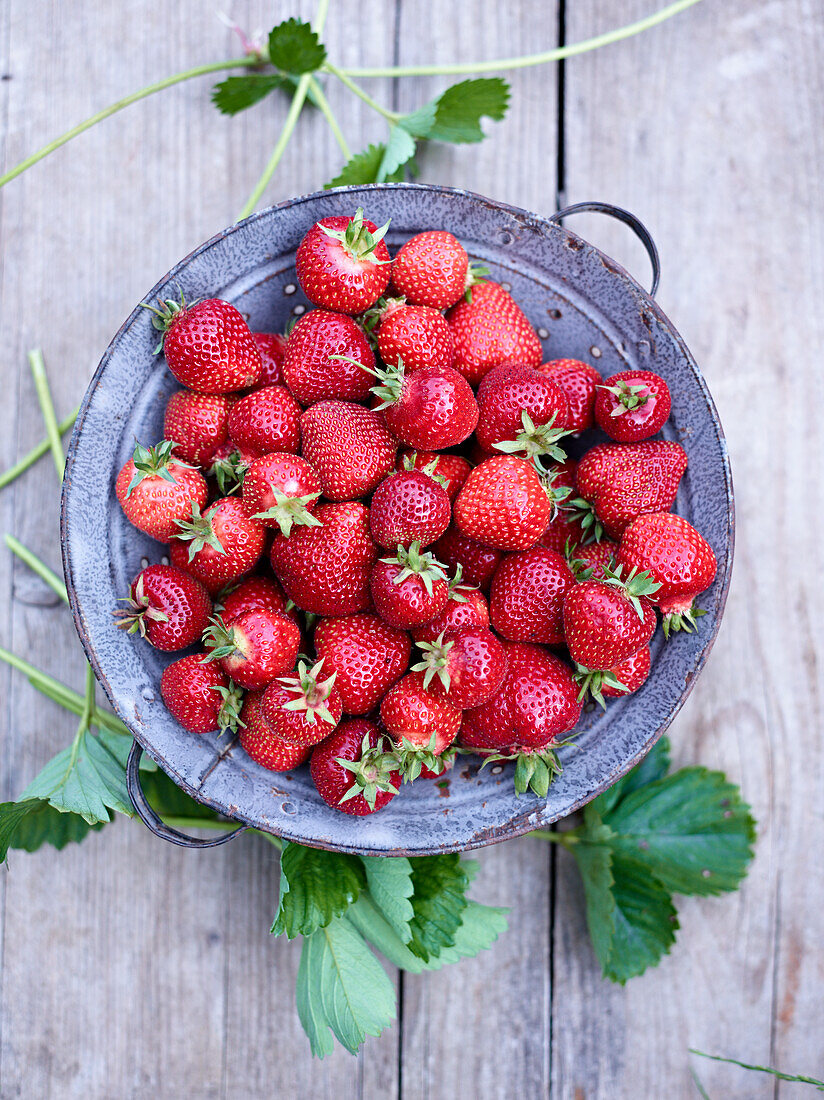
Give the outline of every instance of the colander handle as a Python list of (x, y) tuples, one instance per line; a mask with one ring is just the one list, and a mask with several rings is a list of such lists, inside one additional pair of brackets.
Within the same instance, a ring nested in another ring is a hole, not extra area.
[(164, 823), (148, 802), (140, 784), (139, 773), (139, 765), (143, 750), (141, 745), (135, 740), (130, 751), (127, 763), (126, 774), (127, 789), (136, 813), (144, 823), (156, 836), (179, 846), (191, 848), (210, 848), (226, 843), (247, 829), (248, 825), (242, 825), (236, 830), (211, 838), (204, 839), (191, 837)]
[(602, 213), (614, 218), (629, 226), (643, 245), (649, 257), (652, 268), (653, 276), (650, 296), (654, 297), (658, 289), (660, 278), (660, 262), (658, 250), (650, 233), (641, 221), (630, 212), (622, 208), (603, 202), (589, 201), (571, 205), (550, 216), (548, 220), (560, 224), (564, 218), (572, 214), (587, 212)]

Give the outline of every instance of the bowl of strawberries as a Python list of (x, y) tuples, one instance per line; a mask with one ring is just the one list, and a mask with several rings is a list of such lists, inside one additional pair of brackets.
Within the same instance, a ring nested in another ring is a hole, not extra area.
[[(66, 579), (78, 632), (109, 701), (135, 736), (131, 782), (143, 750), (192, 796), (235, 820), (308, 845), (369, 854), (426, 854), (478, 847), (550, 823), (586, 803), (631, 768), (669, 725), (704, 664), (720, 624), (733, 559), (733, 498), (724, 438), (710, 394), (684, 342), (652, 299), (620, 266), (558, 223), (463, 191), (426, 185), (388, 184), (334, 189), (282, 203), (224, 231), (185, 258), (138, 305), (110, 344), (87, 391), (71, 442), (64, 481), (61, 531)], [(627, 212), (615, 211), (647, 240), (646, 231)]]

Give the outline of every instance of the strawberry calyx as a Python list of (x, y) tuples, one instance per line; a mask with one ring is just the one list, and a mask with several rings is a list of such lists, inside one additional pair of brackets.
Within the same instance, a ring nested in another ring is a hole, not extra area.
[(215, 460), (207, 472), (216, 479), (220, 493), (225, 496), (234, 494), (242, 489), (244, 477), (249, 468), (249, 464), (243, 459), (239, 450), (235, 449), (226, 456)]
[(176, 478), (172, 474), (168, 468), (170, 463), (183, 467), (194, 468), (191, 464), (178, 460), (172, 455), (177, 443), (165, 439), (148, 448), (136, 442), (132, 460), (134, 464), (135, 470), (126, 492), (127, 499), (134, 490), (144, 479), (156, 476), (172, 484), (177, 484)]
[(568, 485), (558, 485), (559, 470), (555, 468), (546, 473), (542, 472), (542, 483), (547, 496), (552, 506), (551, 523), (565, 507), (565, 503), (573, 490)]
[(676, 598), (666, 601), (661, 601), (658, 606), (662, 613), (662, 625), (665, 637), (669, 639), (670, 634), (682, 631), (686, 633), (692, 633), (697, 626), (696, 619), (706, 615), (707, 611), (695, 605), (690, 596), (686, 600)]
[(254, 514), (252, 518), (260, 520), (272, 519), (278, 523), (281, 532), (286, 538), (290, 535), (293, 525), (304, 526), (321, 526), (322, 522), (311, 513), (307, 506), (318, 499), (322, 495), (318, 492), (299, 497), (290, 496), (272, 487), (275, 505), (264, 511)]
[(600, 542), (604, 535), (604, 528), (595, 511), (594, 504), (582, 497), (577, 497), (568, 501), (569, 508), (574, 509), (574, 518), (580, 525), (584, 534), (583, 543)]
[(630, 602), (641, 620), (645, 615), (640, 601), (640, 597), (650, 597), (661, 587), (660, 583), (653, 580), (651, 574), (647, 571), (638, 571), (637, 567), (633, 567), (624, 579), (623, 574), (623, 566), (619, 565), (615, 569), (605, 568), (603, 573), (602, 582), (620, 589)]
[(406, 304), (405, 296), (393, 297), (382, 297), (378, 299), (376, 303), (358, 316), (357, 322), (369, 338), (380, 325), (380, 324), (400, 308)]
[(239, 727), (246, 727), (240, 716), (244, 694), (243, 690), (229, 679), (229, 686), (212, 685), (209, 689), (219, 693), (223, 700), (218, 716), (218, 723), (219, 735), (223, 734), (228, 730), (236, 734)]
[(303, 711), (305, 720), (308, 725), (316, 725), (319, 719), (335, 727), (336, 721), (327, 704), (334, 686), (336, 672), (324, 680), (320, 680), (323, 658), (309, 668), (308, 658), (299, 659), (295, 676), (279, 678), (277, 682), (290, 693), (295, 693), (296, 697), (280, 705), (281, 709), (292, 711)]
[(429, 596), (433, 596), (433, 582), (437, 580), (449, 581), (445, 568), (434, 556), (431, 552), (421, 552), (419, 541), (414, 541), (406, 548), (399, 544), (397, 552), (394, 557), (380, 559), (385, 564), (396, 565), (400, 566), (400, 570), (392, 579), (393, 585), (399, 585), (411, 576), (418, 576), (422, 582)]
[(161, 333), (160, 339), (154, 350), (154, 354), (159, 354), (163, 347), (165, 336), (175, 321), (201, 299), (195, 299), (191, 302), (187, 303), (183, 294), (178, 286), (179, 300), (158, 298), (158, 307), (147, 303), (140, 303), (140, 307), (148, 310), (152, 313), (151, 322), (153, 327)]
[(435, 642), (420, 641), (416, 643), (423, 653), (423, 660), (411, 666), (411, 671), (420, 671), (424, 672), (423, 683), (424, 689), (428, 688), (433, 679), (437, 675), (445, 691), (449, 691), (451, 684), (451, 678), (448, 668), (450, 652), (454, 646), (454, 641), (445, 641), (445, 631), (441, 631)]
[[(514, 785), (516, 794), (521, 795), (530, 790), (542, 798), (546, 798), (552, 781), (563, 771), (555, 749), (546, 746), (538, 750), (526, 750), (510, 754), (494, 752), (485, 757), (481, 770), (488, 765), (497, 762), (515, 762)], [(568, 741), (556, 743), (557, 747), (568, 744)]]
[(207, 663), (225, 657), (231, 657), (238, 653), (242, 653), (237, 644), (233, 626), (226, 624), (221, 615), (217, 614), (211, 618), (209, 623), (202, 635), (202, 640), (208, 652), (202, 659), (202, 663)]
[(453, 577), (448, 580), (448, 598), (456, 602), (461, 603), (468, 602), (468, 597), (457, 589), (472, 590), (477, 590), (477, 586), (470, 585), (463, 582), (463, 566), (459, 561), (455, 566)]
[(147, 634), (146, 620), (157, 622), (169, 622), (169, 616), (162, 610), (150, 605), (149, 598), (144, 589), (142, 573), (133, 586), (129, 596), (122, 598), (118, 601), (124, 603), (125, 607), (117, 609), (112, 613), (115, 617), (115, 625), (131, 634), (138, 632), (142, 638), (146, 638)]
[(385, 751), (382, 737), (375, 746), (371, 746), (368, 732), (362, 740), (360, 759), (355, 761), (341, 757), (335, 758), (336, 762), (352, 774), (354, 782), (339, 800), (339, 805), (360, 794), (371, 810), (375, 809), (376, 798), (379, 791), (397, 793), (398, 789), (391, 781), (393, 773), (397, 770), (395, 753)]
[(631, 689), (620, 681), (611, 670), (596, 670), (590, 669), (576, 662), (576, 670), (573, 674), (573, 678), (580, 689), (577, 697), (580, 702), (589, 693), (596, 702), (606, 711), (606, 705), (602, 692), (605, 686), (621, 692), (627, 692)]
[[(579, 582), (590, 580), (593, 576), (595, 572), (595, 566), (590, 562), (575, 556), (578, 544), (571, 541), (572, 540), (567, 538), (564, 549), (564, 556), (569, 567)], [(604, 569), (612, 571), (614, 566), (614, 556), (611, 556)]]
[(213, 529), (211, 517), (203, 516), (197, 503), (193, 501), (191, 505), (192, 511), (192, 520), (174, 520), (180, 530), (176, 537), (182, 541), (189, 541), (188, 561), (192, 561), (197, 553), (207, 545), (217, 552), (225, 555), (226, 551), (217, 535)]
[(318, 228), (327, 236), (340, 242), (348, 255), (354, 260), (381, 265), (391, 263), (391, 260), (380, 260), (374, 254), (374, 250), (386, 234), (389, 227), (390, 220), (373, 233), (364, 225), (364, 210), (359, 207), (353, 217), (349, 222), (344, 230), (336, 230), (318, 223)]
[(493, 444), (494, 449), (507, 454), (515, 454), (522, 452), (533, 461), (541, 474), (546, 473), (538, 460), (542, 457), (548, 456), (562, 463), (567, 459), (566, 452), (557, 444), (560, 439), (572, 433), (564, 429), (552, 428), (557, 415), (555, 412), (545, 424), (536, 425), (526, 410), (521, 410), (521, 419), (523, 430), (512, 440), (506, 440)]
[(647, 386), (642, 384), (632, 385), (621, 379), (615, 386), (602, 385), (595, 387), (612, 393), (617, 399), (616, 407), (611, 411), (610, 416), (615, 417), (623, 415), (627, 412), (644, 405), (652, 396)]
[(395, 747), (391, 754), (394, 760), (393, 766), (401, 776), (403, 783), (410, 783), (419, 778), (424, 766), (437, 776), (448, 769), (459, 750), (456, 746), (450, 745), (439, 754), (435, 751), (437, 734), (433, 734), (428, 743), (424, 745), (417, 744), (403, 736), (400, 745)]
[(417, 457), (417, 452), (413, 451), (412, 453), (404, 455), (402, 461), (403, 470), (407, 472), (419, 472), (424, 474), (437, 483), (446, 490), (449, 483), (447, 478), (442, 474), (437, 472), (437, 464), (438, 460), (434, 459), (422, 468), (415, 465)]
[(471, 261), (468, 265), (464, 286), (464, 298), (469, 305), (472, 301), (472, 287), (484, 281), (490, 275), (490, 270), (484, 265), (475, 261)]

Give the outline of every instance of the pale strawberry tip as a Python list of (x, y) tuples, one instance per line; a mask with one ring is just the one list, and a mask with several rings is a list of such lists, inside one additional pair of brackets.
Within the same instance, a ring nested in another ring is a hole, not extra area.
[(192, 501), (192, 520), (174, 520), (180, 529), (177, 538), (183, 541), (189, 541), (188, 560), (192, 561), (198, 552), (208, 545), (217, 552), (224, 555), (227, 553), (219, 538), (213, 529), (210, 518), (203, 516), (197, 503)]
[(271, 519), (277, 522), (281, 532), (286, 538), (290, 535), (293, 525), (304, 526), (323, 526), (322, 522), (309, 511), (307, 506), (318, 499), (322, 495), (318, 492), (299, 497), (291, 497), (277, 490), (272, 490), (276, 502), (274, 506), (262, 512), (254, 514), (252, 518), (259, 520)]
[(706, 610), (692, 604), (685, 608), (666, 611), (662, 606), (662, 626), (665, 638), (669, 639), (671, 633), (681, 632), (692, 633), (697, 626), (696, 619), (706, 614)]
[(336, 230), (317, 222), (318, 228), (327, 236), (340, 242), (348, 255), (353, 259), (367, 262), (377, 265), (391, 264), (391, 260), (380, 260), (374, 254), (374, 250), (387, 233), (391, 219), (373, 233), (364, 224), (364, 210), (359, 208), (344, 230)]
[(403, 783), (410, 783), (419, 778), (423, 769), (426, 768), (435, 775), (440, 775), (450, 767), (456, 755), (460, 750), (454, 744), (447, 747), (439, 755), (435, 750), (438, 735), (434, 734), (426, 745), (417, 744), (404, 737), (399, 745), (389, 755), (394, 758), (394, 767), (401, 776)]

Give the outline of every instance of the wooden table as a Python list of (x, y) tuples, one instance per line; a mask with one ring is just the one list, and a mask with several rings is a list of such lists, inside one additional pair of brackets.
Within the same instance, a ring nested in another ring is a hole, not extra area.
[[(515, 72), (510, 115), (481, 147), (434, 147), (421, 158), (422, 179), (467, 187), (548, 214), (561, 202), (597, 198), (627, 206), (651, 227), (662, 253), (661, 301), (703, 366), (727, 432), (737, 490), (738, 552), (726, 617), (711, 662), (672, 729), (675, 761), (723, 769), (741, 784), (761, 823), (756, 859), (743, 890), (731, 898), (682, 901), (679, 943), (660, 967), (622, 989), (602, 982), (587, 940), (579, 879), (568, 855), (527, 839), (481, 851), (476, 897), (512, 908), (509, 934), (480, 958), (427, 976), (402, 978), (399, 1023), (355, 1058), (339, 1051), (324, 1063), (312, 1062), (293, 1007), (298, 946), (268, 936), (279, 881), (272, 848), (249, 839), (207, 854), (176, 850), (125, 819), (65, 852), (14, 853), (0, 880), (3, 919), (0, 1096), (45, 1098), (322, 1097), (632, 1098), (693, 1097), (688, 1046), (824, 1077), (822, 666), (818, 604), (822, 512), (821, 351), (824, 346), (824, 90), (820, 54), (824, 9), (812, 0), (708, 0), (648, 34), (565, 63)], [(60, 416), (76, 404), (105, 345), (133, 305), (181, 255), (234, 219), (266, 160), (287, 108), (273, 99), (231, 121), (212, 110), (208, 79), (186, 83), (126, 111), (51, 157), (2, 190), (2, 468), (44, 435), (25, 357), (29, 347), (43, 347)], [(237, 52), (237, 46), (203, 3), (6, 0), (0, 9), (0, 123), (5, 167), (109, 102), (159, 77)], [(579, 39), (650, 12), (655, 1), (567, 3), (562, 21), (555, 0), (485, 5), (365, 0), (333, 4), (324, 36), (334, 59), (351, 66), (516, 56)], [(80, 686), (83, 661), (69, 615), (44, 586), (3, 553), (1, 643)], [(3, 666), (1, 797), (12, 798), (71, 734), (72, 720)], [(57, 478), (48, 458), (0, 495), (0, 523), (59, 569)], [(319, 188), (339, 167), (340, 154), (318, 112), (306, 116), (266, 197), (271, 201)], [(710, 1097), (802, 1096), (801, 1087), (694, 1059)], [(575, 226), (647, 282), (646, 258), (626, 232), (599, 220)], [(384, 123), (351, 95), (332, 89), (343, 127), (356, 149), (382, 136)], [(399, 109), (413, 108), (447, 84), (438, 80), (369, 81), (370, 92)], [(230, 5), (232, 16), (251, 28), (314, 12), (310, 3), (248, 1)]]

